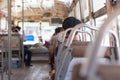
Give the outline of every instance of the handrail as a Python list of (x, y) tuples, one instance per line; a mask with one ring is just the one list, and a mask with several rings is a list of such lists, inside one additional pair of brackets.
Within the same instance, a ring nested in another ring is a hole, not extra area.
[[(87, 63), (83, 65), (81, 69), (83, 71), (81, 72), (83, 76), (88, 76), (88, 79), (90, 80), (94, 79), (92, 78), (96, 71), (98, 65), (97, 64), (97, 55), (101, 53), (100, 50), (100, 45), (102, 41), (102, 39), (104, 36), (105, 32), (111, 28), (110, 24), (113, 20), (113, 19), (119, 15), (120, 13), (120, 8), (116, 8), (116, 9), (113, 14), (112, 12), (111, 14), (108, 18), (100, 28), (99, 32), (98, 30), (98, 35), (95, 37), (97, 37), (92, 47), (88, 47), (86, 55), (87, 54), (89, 54), (88, 61)], [(120, 63), (120, 59), (119, 58), (118, 63)], [(120, 57), (120, 53), (118, 56)]]
[(61, 32), (58, 34), (58, 39), (56, 39), (60, 42), (64, 41), (63, 40), (63, 35), (65, 31)]
[(67, 32), (72, 30), (74, 28), (70, 28), (66, 30), (65, 31), (62, 38), (62, 44), (64, 42)]
[[(92, 30), (98, 31), (99, 29), (100, 28), (96, 28), (96, 26), (85, 24), (79, 24), (73, 28), (70, 28), (66, 30), (65, 31), (60, 33), (59, 35), (60, 35), (58, 38), (58, 39), (60, 42), (64, 42), (65, 38), (67, 32), (73, 29), (75, 29), (75, 30), (83, 27), (88, 28)], [(63, 36), (61, 36), (62, 33)], [(62, 38), (62, 39), (61, 40), (61, 38)]]
[(84, 24), (84, 27), (86, 27), (92, 30), (98, 31), (100, 29), (97, 27), (92, 25)]
[(7, 3), (8, 7), (7, 5), (8, 9), (8, 54), (9, 52), (8, 57), (8, 80), (11, 80), (11, 75), (12, 69), (11, 71), (12, 58), (11, 45), (11, 0), (7, 0)]
[[(94, 30), (98, 30), (98, 29), (93, 27), (92, 25), (83, 24), (79, 24), (75, 26), (70, 34), (68, 38), (68, 40), (66, 44), (66, 46), (70, 46), (72, 42), (73, 38), (75, 34), (78, 29), (86, 26), (88, 28)], [(89, 33), (90, 37), (92, 37), (92, 35), (93, 34)], [(88, 33), (87, 30), (86, 32)], [(82, 31), (81, 30), (81, 32), (82, 32)], [(93, 40), (93, 39), (92, 38), (92, 40)]]
[(65, 46), (69, 47), (71, 45), (74, 38), (76, 32), (85, 33), (87, 33), (90, 37), (91, 41), (93, 41), (92, 34), (91, 33), (87, 31), (77, 30), (73, 30), (70, 34), (70, 36), (69, 36)]
[(61, 36), (60, 34), (59, 38), (61, 38), (61, 41), (59, 42), (62, 42), (59, 49), (58, 48), (57, 54), (57, 58), (56, 62), (58, 62), (61, 55), (61, 51), (63, 50), (65, 38), (68, 31), (72, 30), (74, 28), (70, 28), (68, 29), (61, 33), (59, 33), (63, 35)]
[(116, 42), (116, 46), (119, 47), (120, 47), (119, 40), (115, 32), (111, 30), (107, 31), (112, 34)]
[(88, 28), (92, 30), (98, 31), (100, 29), (97, 27), (92, 25), (81, 23), (83, 24), (79, 24), (74, 27), (75, 29), (84, 28), (82, 27)]
[[(112, 35), (115, 41), (116, 42), (115, 47), (120, 47), (120, 45), (119, 45), (119, 40), (116, 33), (114, 31), (110, 30), (108, 31)], [(120, 53), (120, 50), (119, 49), (117, 49), (117, 53), (116, 54), (112, 54), (114, 57), (112, 61), (113, 61), (114, 64), (116, 62), (116, 60), (119, 60), (120, 58), (118, 55), (119, 55), (118, 53)], [(117, 55), (117, 56), (114, 55)], [(118, 57), (117, 57), (118, 56)], [(116, 59), (117, 58), (117, 59)]]

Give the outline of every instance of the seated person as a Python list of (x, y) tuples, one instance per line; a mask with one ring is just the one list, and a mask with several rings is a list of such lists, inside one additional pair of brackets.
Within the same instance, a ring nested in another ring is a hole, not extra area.
[[(25, 66), (32, 66), (31, 63), (31, 59), (32, 53), (25, 45), (24, 47), (24, 58)], [(18, 26), (14, 27), (12, 27), (12, 32), (16, 33), (20, 33), (18, 32), (22, 29)]]
[[(68, 17), (64, 19), (62, 26), (64, 30), (68, 29), (69, 28), (73, 28), (77, 25), (81, 23), (82, 22), (74, 17)], [(77, 32), (74, 37), (74, 40), (80, 40), (78, 34), (77, 36)], [(66, 34), (66, 37), (67, 39), (70, 33), (70, 31)]]
[(31, 64), (31, 60), (32, 52), (26, 47), (28, 46), (24, 46), (24, 61), (26, 66), (32, 66)]
[[(72, 28), (77, 25), (81, 23), (82, 22), (74, 17), (68, 17), (66, 18), (65, 18), (62, 24), (62, 29), (67, 30), (65, 29)], [(54, 55), (53, 55), (55, 50), (56, 40), (57, 36), (56, 35), (60, 32), (62, 31), (58, 29), (57, 28), (55, 32), (58, 32), (56, 33), (55, 34), (52, 38), (52, 42), (51, 40), (52, 44), (52, 48), (51, 46), (49, 50), (52, 55), (51, 60), (52, 58), (51, 62), (52, 60), (52, 64), (54, 64)], [(54, 71), (54, 73), (52, 73), (51, 78), (54, 79), (55, 72), (53, 66), (52, 67), (53, 70), (50, 72)], [(79, 38), (77, 34), (74, 36), (74, 40), (79, 40)], [(66, 39), (67, 39), (70, 33), (70, 30), (66, 35)]]
[(56, 53), (55, 54), (56, 50), (56, 47), (58, 35), (63, 29), (62, 27), (57, 27), (55, 30), (55, 32), (52, 37), (51, 39), (51, 43), (49, 49), (50, 56), (50, 60), (51, 68), (54, 69), (54, 56)]

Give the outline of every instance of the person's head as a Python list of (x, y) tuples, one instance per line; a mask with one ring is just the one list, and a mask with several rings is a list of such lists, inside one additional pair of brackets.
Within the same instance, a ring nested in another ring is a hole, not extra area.
[(72, 28), (78, 24), (80, 24), (82, 22), (74, 17), (66, 17), (68, 18), (64, 19), (62, 26), (64, 30), (69, 29), (67, 28)]
[(61, 27), (59, 27), (55, 29), (55, 34), (57, 34), (63, 30), (63, 28)]
[(18, 32), (22, 29), (18, 26), (14, 27), (12, 27), (12, 32)]
[(16, 29), (20, 31), (21, 29), (21, 27), (17, 26), (16, 25)]

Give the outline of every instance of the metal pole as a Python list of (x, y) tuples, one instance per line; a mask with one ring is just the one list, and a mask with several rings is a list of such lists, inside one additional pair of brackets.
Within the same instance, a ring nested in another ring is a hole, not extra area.
[(93, 0), (90, 0), (92, 10), (91, 8), (91, 11), (93, 12), (91, 12), (93, 20), (94, 20), (94, 24), (96, 27), (96, 21), (94, 17), (94, 6), (93, 2), (94, 4)]
[(12, 55), (11, 46), (11, 0), (8, 0), (8, 80), (11, 80), (11, 59)]
[(83, 16), (81, 4), (81, 0), (79, 0), (80, 12), (80, 17), (82, 24), (83, 22)]
[(21, 42), (22, 46), (22, 63), (24, 66), (24, 44), (23, 46), (24, 37), (25, 33), (24, 35), (24, 0), (22, 0), (22, 44)]
[[(119, 30), (118, 18), (117, 18), (116, 22), (117, 26), (117, 35), (119, 39), (120, 39), (120, 35)], [(119, 41), (119, 46), (120, 44), (120, 40)]]
[(88, 0), (89, 12), (89, 17), (91, 26), (93, 23), (92, 22), (93, 18), (93, 14), (91, 13), (93, 13), (92, 8), (93, 5), (91, 4), (91, 0)]

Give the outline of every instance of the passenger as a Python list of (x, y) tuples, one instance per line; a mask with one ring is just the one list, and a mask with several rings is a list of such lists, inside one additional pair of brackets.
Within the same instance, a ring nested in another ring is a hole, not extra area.
[[(26, 47), (28, 46), (24, 46), (24, 58), (25, 66), (32, 66), (31, 64), (31, 60), (32, 52)], [(19, 33), (19, 31), (22, 29), (18, 26), (12, 28), (12, 32)]]
[(40, 43), (43, 43), (43, 39), (41, 35), (40, 38)]
[(19, 32), (21, 28), (18, 26), (14, 27), (12, 27), (12, 32), (16, 33), (20, 33)]
[[(67, 17), (63, 22), (62, 26), (64, 30), (69, 29), (67, 28), (72, 28), (77, 25), (81, 23), (82, 22), (74, 17)], [(80, 40), (77, 34), (77, 32), (75, 36), (74, 35), (74, 40)], [(67, 39), (70, 33), (70, 31), (69, 31), (66, 36)]]
[(51, 79), (53, 80), (54, 78), (54, 72), (55, 74), (54, 65), (54, 58), (55, 50), (57, 42), (58, 34), (59, 33), (64, 30), (63, 29), (62, 27), (59, 27), (55, 29), (55, 33), (53, 35), (51, 39), (51, 44), (49, 48), (50, 58), (51, 72), (50, 70), (51, 75)]
[(56, 43), (56, 41), (57, 37), (58, 39), (58, 35), (62, 30), (63, 32), (63, 28), (61, 27), (59, 27), (55, 29), (55, 33), (53, 35), (51, 39), (51, 46), (52, 44), (54, 50)]
[(50, 47), (49, 48), (50, 58), (51, 68), (54, 69), (53, 64), (54, 66), (54, 54), (57, 40), (58, 34), (59, 33), (64, 30), (63, 29), (62, 27), (59, 27), (55, 29), (55, 33), (53, 35), (51, 39)]
[[(65, 30), (69, 28), (72, 28), (78, 24), (80, 24), (82, 22), (74, 17), (67, 17), (63, 22), (62, 26), (63, 28), (62, 28), (62, 31), (63, 31), (63, 29)], [(53, 44), (53, 50), (52, 50), (52, 53), (54, 53), (55, 49), (56, 42), (57, 42), (56, 39), (57, 36), (55, 36), (53, 38), (52, 44)], [(74, 40), (79, 40), (79, 39), (78, 37), (77, 34), (75, 35)], [(58, 29), (56, 29), (56, 33), (54, 35), (57, 35), (59, 33), (59, 30)], [(54, 79), (55, 71), (53, 71), (54, 73), (52, 73), (52, 79)], [(70, 31), (67, 33), (67, 35), (66, 35), (67, 37), (66, 38), (68, 38), (69, 35), (70, 34)], [(52, 59), (54, 59), (53, 57)], [(57, 30), (58, 30), (58, 31)], [(55, 38), (55, 39), (54, 38)], [(55, 40), (55, 41), (54, 40)]]
[(44, 46), (48, 48), (49, 48), (50, 44), (49, 41), (45, 40)]

